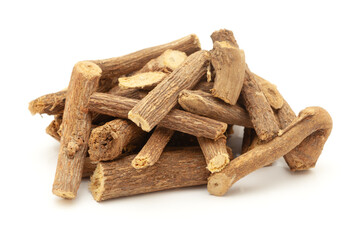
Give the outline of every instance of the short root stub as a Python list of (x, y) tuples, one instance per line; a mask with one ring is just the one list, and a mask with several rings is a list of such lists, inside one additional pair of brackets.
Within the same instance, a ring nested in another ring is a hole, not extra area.
[(209, 193), (216, 196), (223, 196), (228, 190), (231, 185), (231, 181), (227, 175), (226, 174), (218, 173), (215, 175), (214, 175), (210, 178), (209, 179), (207, 187)]

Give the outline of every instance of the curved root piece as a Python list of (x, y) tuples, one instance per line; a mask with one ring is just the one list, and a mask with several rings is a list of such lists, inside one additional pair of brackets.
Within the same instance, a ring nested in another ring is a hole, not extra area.
[(260, 145), (231, 161), (229, 165), (223, 169), (220, 173), (215, 173), (209, 178), (208, 187), (209, 193), (219, 196), (224, 195), (233, 183), (252, 172), (273, 162), (280, 157), (282, 157), (296, 147), (303, 143), (311, 144), (311, 141), (306, 141), (305, 139), (313, 134), (317, 135), (320, 134), (322, 140), (318, 142), (318, 147), (317, 151), (320, 153), (332, 129), (332, 120), (327, 111), (319, 107), (310, 107), (300, 112), (299, 116), (286, 128), (280, 132), (279, 136), (268, 142)]

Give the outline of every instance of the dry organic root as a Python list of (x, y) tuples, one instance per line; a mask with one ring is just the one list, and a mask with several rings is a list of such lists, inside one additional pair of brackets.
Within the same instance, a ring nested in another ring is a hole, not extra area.
[(258, 143), (258, 139), (255, 130), (250, 128), (244, 128), (244, 132), (243, 136), (242, 147), (241, 154), (243, 154), (254, 148), (256, 144), (257, 141)]
[(178, 100), (179, 103), (183, 109), (189, 112), (210, 118), (230, 124), (240, 125), (238, 126), (252, 127), (252, 123), (247, 112), (242, 108), (237, 105), (229, 105), (218, 99), (217, 99), (210, 94), (202, 91), (187, 90), (183, 90), (180, 94)]
[(92, 161), (103, 161), (112, 160), (120, 156), (124, 151), (129, 150), (138, 146), (144, 141), (147, 133), (143, 131), (129, 120), (115, 119), (104, 124), (92, 130), (89, 140), (88, 144), (89, 148), (88, 152)]
[(166, 73), (170, 73), (176, 69), (178, 67), (185, 61), (187, 57), (186, 53), (180, 51), (174, 50), (169, 50), (171, 49), (167, 50), (162, 54), (158, 57), (149, 61), (144, 67), (137, 72), (138, 73), (150, 72), (154, 72), (158, 71)]
[(273, 109), (279, 109), (283, 107), (284, 101), (282, 96), (277, 89), (277, 87), (273, 84), (266, 80), (255, 74), (254, 75), (256, 80), (259, 84), (261, 90), (264, 94), (268, 102)]
[(132, 161), (132, 166), (136, 169), (142, 169), (155, 164), (159, 159), (166, 145), (167, 145), (171, 138), (174, 133), (174, 130), (172, 130), (158, 126), (154, 131), (149, 139), (145, 145), (137, 155)]
[(205, 158), (207, 165), (207, 169), (212, 173), (221, 171), (229, 162), (230, 161), (229, 156), (227, 151), (226, 140), (225, 138), (221, 138), (217, 140), (207, 139), (208, 138), (199, 137), (198, 140), (200, 146)]
[(61, 137), (59, 133), (58, 132), (60, 128), (60, 126), (62, 122), (62, 115), (55, 115), (53, 120), (46, 129), (46, 133), (48, 134), (58, 141), (60, 141)]
[(116, 161), (106, 162), (100, 162), (91, 178), (90, 189), (95, 200), (98, 201), (144, 193), (176, 188), (200, 185), (206, 184), (210, 173), (206, 168), (206, 163), (203, 154), (199, 148), (178, 148), (177, 149), (163, 152), (158, 162), (154, 166), (138, 171), (130, 165), (136, 155), (125, 157)]
[(101, 68), (103, 73), (101, 78), (107, 79), (105, 78), (119, 77), (139, 70), (147, 64), (151, 60), (161, 55), (165, 50), (171, 49), (181, 51), (189, 55), (201, 49), (200, 43), (198, 37), (194, 34), (182, 38), (169, 43), (145, 49), (119, 57), (112, 58), (108, 59), (94, 61)]
[[(223, 136), (228, 124), (180, 110), (173, 109), (165, 116), (159, 124), (160, 126), (193, 135), (197, 137), (204, 137), (212, 139), (217, 139)], [(129, 112), (138, 102), (138, 100), (126, 98), (124, 97), (101, 93), (95, 93), (89, 98), (88, 110), (120, 118), (127, 118)]]
[(129, 77), (125, 77), (119, 78), (119, 86), (120, 88), (129, 89), (151, 89), (160, 83), (167, 75), (166, 73), (160, 72), (146, 72), (144, 73), (139, 73)]
[[(141, 50), (124, 56), (102, 60), (79, 62), (74, 66), (68, 89), (59, 92), (45, 95), (30, 102), (29, 109), (31, 113), (54, 115), (54, 119), (45, 131), (60, 142), (60, 149), (53, 187), (53, 193), (63, 198), (71, 199), (75, 198), (82, 178), (91, 176), (90, 189), (96, 201), (168, 189), (206, 184), (210, 193), (219, 196), (225, 194), (233, 183), (255, 170), (270, 164), (283, 155), (291, 170), (304, 170), (314, 167), (332, 128), (332, 119), (323, 108), (313, 107), (305, 109), (297, 117), (277, 89), (275, 85), (251, 72), (245, 62), (244, 50), (240, 50), (232, 31), (223, 29), (212, 33), (213, 48), (210, 52), (201, 50), (199, 41), (196, 35), (191, 35), (167, 44)], [(245, 126), (242, 149), (242, 155), (233, 160), (232, 150), (226, 145), (226, 138), (233, 134), (233, 125)]]
[(83, 110), (86, 106), (90, 95), (96, 91), (101, 74), (101, 70), (96, 64), (89, 62), (79, 62), (74, 67), (69, 85), (67, 94), (64, 113), (62, 121), (62, 135), (60, 144), (60, 148), (53, 188), (53, 193), (59, 197), (72, 199), (75, 198), (80, 184), (82, 175), (84, 160), (86, 156), (87, 146), (91, 128), (91, 114)]
[[(244, 51), (239, 49), (234, 38), (231, 31), (221, 30), (216, 32), (212, 35), (213, 39), (214, 46), (211, 52), (211, 62), (216, 74), (214, 82), (214, 86), (211, 90), (213, 95), (234, 106), (238, 100), (243, 84), (245, 76), (245, 67), (246, 67)], [(224, 37), (220, 36), (224, 34)]]
[(206, 72), (209, 61), (209, 53), (206, 51), (198, 51), (187, 58), (180, 67), (176, 69), (158, 85), (133, 107), (128, 114), (128, 118), (143, 129), (143, 130), (148, 132), (162, 120), (171, 110), (177, 104), (177, 98), (180, 92), (185, 89), (192, 89)]
[[(58, 115), (62, 114), (64, 110), (67, 90), (63, 90), (58, 92), (44, 95), (34, 100), (29, 103), (29, 111), (33, 114), (39, 114)], [(145, 96), (143, 92), (137, 89), (122, 89), (118, 86), (115, 86), (109, 90), (108, 93), (111, 94), (130, 98), (141, 99)]]
[(54, 93), (48, 94), (40, 97), (34, 100), (29, 103), (29, 110), (33, 115), (39, 113), (37, 114), (42, 114), (55, 115), (62, 114), (65, 106), (65, 102), (67, 91), (65, 90), (66, 91), (61, 91)]
[[(260, 145), (231, 161), (229, 165), (220, 172), (213, 175), (209, 178), (208, 185), (208, 189), (209, 193), (219, 196), (224, 195), (233, 184), (241, 178), (258, 169), (271, 163), (280, 157), (283, 156), (300, 144), (309, 136), (313, 134), (322, 134), (325, 140), (320, 143), (324, 144), (332, 129), (332, 120), (327, 111), (319, 107), (309, 107), (302, 111), (296, 119), (274, 139), (266, 143)], [(323, 146), (321, 144), (320, 149), (322, 150)]]
[(243, 85), (242, 92), (242, 98), (244, 101), (245, 106), (248, 112), (254, 128), (260, 140), (264, 141), (268, 141), (276, 137), (280, 129), (278, 125), (273, 111), (271, 107), (263, 93), (260, 88), (253, 74), (247, 67), (246, 72), (246, 77)]

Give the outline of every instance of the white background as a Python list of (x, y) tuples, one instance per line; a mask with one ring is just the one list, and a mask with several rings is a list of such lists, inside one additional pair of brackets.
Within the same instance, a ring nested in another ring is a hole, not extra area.
[[(128, 1), (70, 1), (2, 1), (0, 5), (1, 117), (1, 144), (0, 239), (75, 239), (143, 238), (150, 239), (216, 239), (310, 239), (323, 238), (359, 239), (359, 182), (359, 116), (360, 16), (357, 1), (250, 1), (203, 1), (153, 1), (144, 2)], [(245, 50), (247, 62), (251, 70), (275, 84), (296, 112), (308, 106), (321, 106), (328, 110), (333, 118), (333, 130), (315, 169), (300, 173), (291, 173), (281, 158), (274, 166), (261, 169), (238, 181), (224, 197), (216, 197), (208, 194), (205, 186), (154, 193), (112, 200), (101, 203), (95, 202), (87, 188), (88, 182), (83, 180), (76, 200), (70, 201), (59, 199), (51, 193), (59, 144), (45, 133), (45, 128), (52, 119), (47, 116), (32, 116), (27, 109), (29, 101), (41, 95), (62, 89), (67, 86), (74, 63), (81, 60), (105, 58), (119, 56), (144, 48), (168, 42), (192, 33), (197, 33), (204, 49), (212, 49), (210, 33), (221, 28), (232, 29), (241, 48)]]

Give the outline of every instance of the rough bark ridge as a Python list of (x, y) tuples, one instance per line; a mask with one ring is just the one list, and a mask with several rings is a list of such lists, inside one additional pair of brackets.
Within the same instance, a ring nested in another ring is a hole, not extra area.
[(262, 92), (254, 76), (247, 67), (246, 72), (246, 76), (243, 87), (242, 92), (242, 98), (244, 101), (245, 106), (248, 112), (254, 128), (260, 140), (264, 141), (268, 141), (277, 136), (279, 131), (279, 127), (273, 111), (271, 107), (266, 98)]
[(141, 100), (136, 105), (128, 114), (128, 118), (143, 129), (145, 131), (149, 132), (166, 116), (177, 103), (177, 98), (180, 92), (185, 89), (191, 89), (198, 83), (202, 76), (206, 73), (209, 62), (209, 53), (206, 51), (198, 51), (188, 57), (182, 65), (176, 69)]
[(116, 161), (104, 162), (100, 162), (91, 178), (90, 189), (95, 200), (98, 201), (144, 193), (176, 188), (206, 184), (210, 172), (206, 168), (206, 163), (200, 148), (177, 148), (163, 152), (158, 162), (153, 166), (140, 171), (135, 169), (131, 166), (131, 162), (136, 155), (127, 156)]
[(101, 74), (101, 70), (96, 64), (89, 62), (79, 62), (74, 67), (68, 89), (67, 97), (62, 123), (62, 135), (60, 143), (60, 148), (55, 177), (53, 185), (53, 193), (58, 196), (64, 198), (75, 198), (80, 184), (82, 175), (84, 160), (86, 156), (87, 148), (87, 143), (89, 138), (91, 127), (91, 114), (84, 110), (88, 102), (90, 95), (96, 91)]

